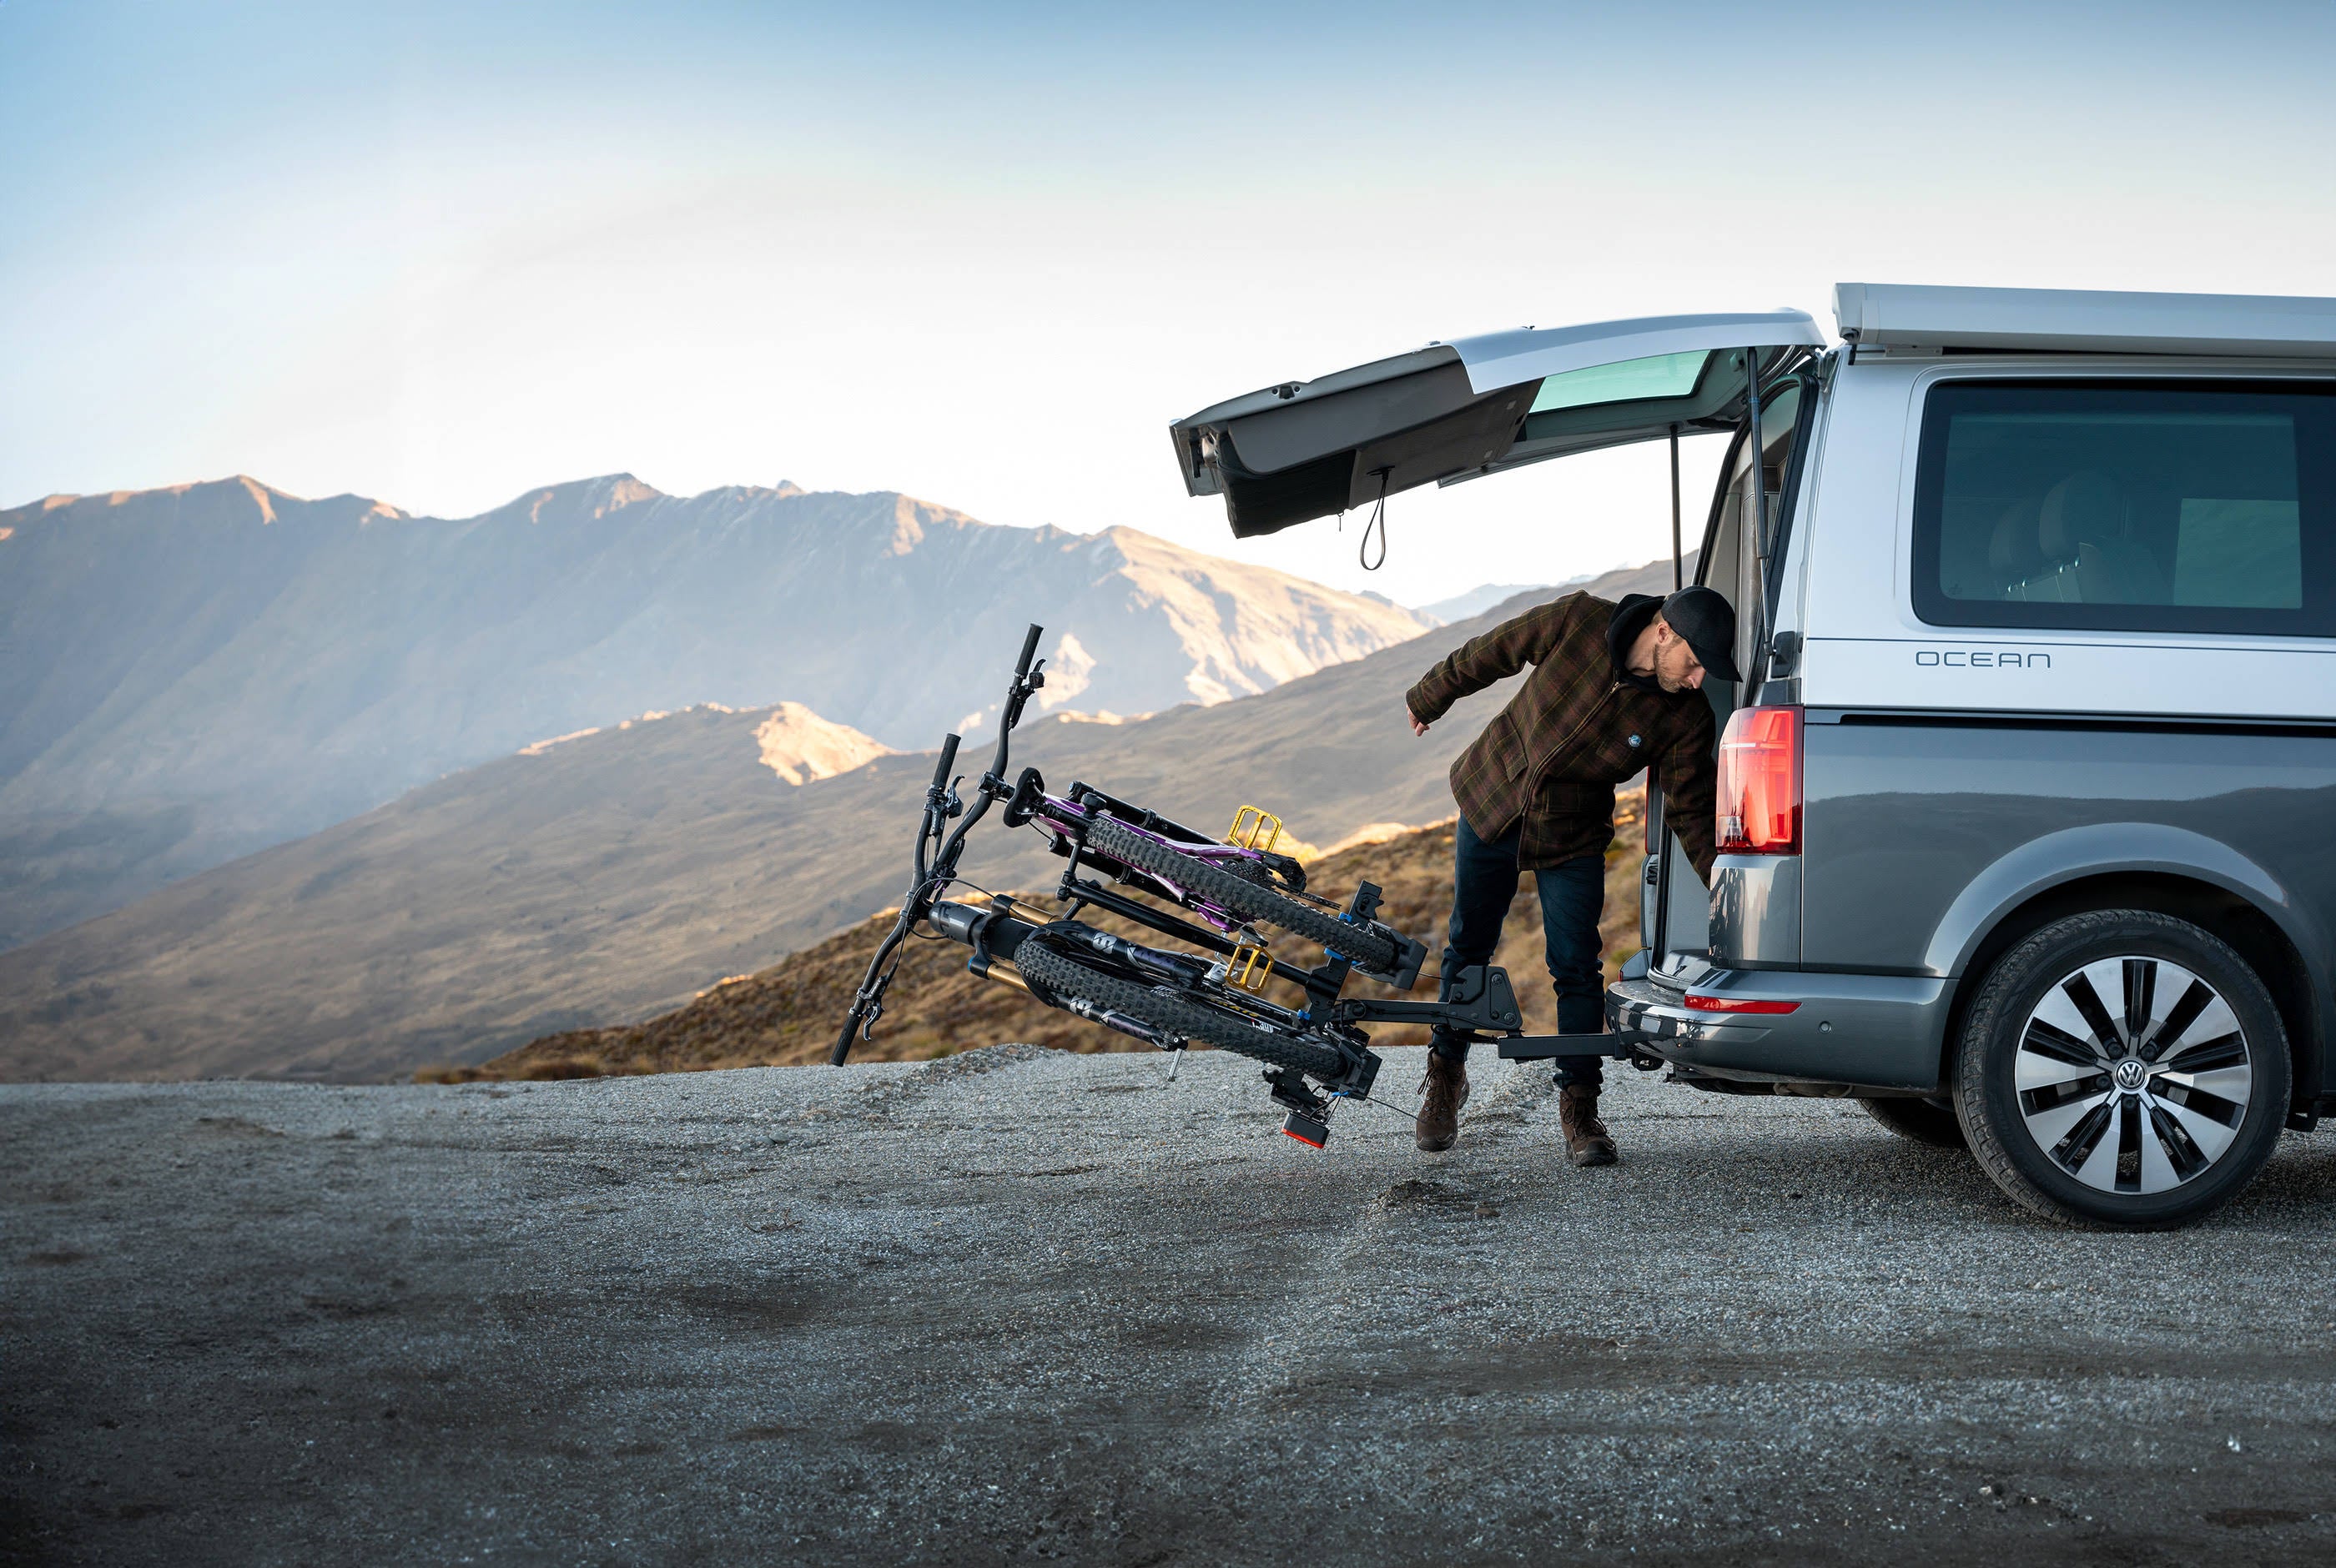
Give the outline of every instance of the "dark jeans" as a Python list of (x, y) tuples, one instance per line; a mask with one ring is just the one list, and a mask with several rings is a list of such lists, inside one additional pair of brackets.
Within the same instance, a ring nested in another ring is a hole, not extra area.
[[(1562, 1033), (1598, 1033), (1604, 1028), (1603, 990), (1598, 928), (1603, 903), (1604, 865), (1602, 856), (1583, 855), (1533, 872), (1543, 916), (1546, 962), (1557, 998), (1558, 1030)], [(1455, 900), (1442, 959), (1439, 1000), (1447, 999), (1460, 969), (1491, 962), (1518, 884), (1518, 827), (1493, 842), (1481, 839), (1463, 817), (1455, 824)], [(1597, 1087), (1602, 1082), (1602, 1059), (1595, 1055), (1555, 1058), (1556, 1082)], [(1433, 1050), (1448, 1058), (1465, 1059), (1468, 1040), (1439, 1029), (1433, 1033)]]

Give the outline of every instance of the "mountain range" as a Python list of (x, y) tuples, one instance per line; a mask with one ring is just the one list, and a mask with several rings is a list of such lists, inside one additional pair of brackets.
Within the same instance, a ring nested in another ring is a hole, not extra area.
[[(900, 895), (930, 753), (895, 754), (813, 712), (698, 706), (540, 745), (425, 785), (349, 821), (180, 881), (124, 909), (0, 955), (0, 1078), (52, 1079), (240, 1075), (345, 1079), (402, 1076), (428, 1062), (474, 1063), (555, 1030), (643, 1020), (852, 924)], [(1057, 789), (1077, 778), (1212, 830), (1246, 802), (1277, 810), (1297, 837), (1324, 848), (1385, 825), (1434, 823), (1452, 812), (1445, 769), (1504, 697), (1496, 687), (1419, 739), (1402, 721), (1402, 693), (1435, 659), (1533, 600), (1529, 595), (1476, 617), (1220, 704), (1186, 704), (1122, 722), (1033, 713), (1015, 737), (1015, 765), (1037, 764)], [(939, 706), (977, 712), (995, 702), (1020, 641), (1019, 626), (990, 625), (926, 680)], [(985, 886), (1043, 888), (1057, 868), (1033, 834), (986, 825), (972, 842), (966, 873)], [(1668, 588), (1669, 561), (1589, 584), (1601, 595)], [(976, 730), (960, 766), (969, 775), (987, 764), (988, 742)]]
[(426, 518), (357, 495), (306, 501), (247, 478), (152, 490), (51, 498), (0, 514), (0, 947), (14, 945), (120, 906), (170, 882), (348, 819), (456, 771), (554, 738), (696, 703), (756, 708), (786, 702), (891, 749), (931, 746), (946, 728), (978, 732), (988, 698), (957, 677), (1035, 620), (1048, 624), (1053, 675), (1039, 711), (1133, 714), (1248, 695), (1414, 636), (1428, 624), (1406, 609), (1116, 528), (1092, 534), (994, 526), (904, 495), (735, 487), (679, 498), (619, 474), (537, 489), (476, 518)]

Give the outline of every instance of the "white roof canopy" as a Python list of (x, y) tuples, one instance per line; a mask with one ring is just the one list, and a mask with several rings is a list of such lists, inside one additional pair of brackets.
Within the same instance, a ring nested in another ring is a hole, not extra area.
[(1863, 347), (1923, 349), (1952, 348), (2319, 358), (2336, 358), (2336, 298), (2108, 292), (1841, 283), (1835, 286), (1835, 312), (1844, 339)]

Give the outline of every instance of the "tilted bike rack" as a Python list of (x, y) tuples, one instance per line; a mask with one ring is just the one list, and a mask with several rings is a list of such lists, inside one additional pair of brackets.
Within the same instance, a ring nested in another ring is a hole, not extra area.
[[(1095, 824), (1112, 821), (1114, 836), (1134, 828), (1170, 847), (1227, 843), (1076, 780), (1076, 826), (1048, 818), (1056, 851), (1067, 858), (1055, 895), (1067, 908), (1059, 917), (998, 893), (980, 905), (946, 899), (967, 834), (992, 806), (1003, 804), (1005, 826), (1022, 826), (1050, 801), (1037, 769), (1026, 769), (1011, 785), (1005, 779), (1010, 736), (1028, 699), (1046, 683), (1036, 624), (1028, 626), (1001, 713), (995, 754), (967, 801), (951, 778), (960, 737), (946, 736), (926, 796), (914, 856), (915, 876), (891, 930), (871, 959), (828, 1059), (840, 1065), (880, 1017), (902, 942), (920, 922), (970, 948), (969, 972), (1018, 986), (1042, 1002), (1173, 1053), (1195, 1038), (1275, 1063), (1262, 1074), (1275, 1101), (1286, 1108), (1285, 1134), (1319, 1148), (1328, 1140), (1329, 1117), (1339, 1099), (1368, 1098), (1381, 1064), (1361, 1024), (1423, 1024), (1494, 1043), (1503, 1058), (1523, 1061), (1580, 1055), (1629, 1058), (1632, 1053), (1608, 1035), (1527, 1035), (1510, 977), (1497, 965), (1467, 966), (1446, 979), (1447, 994), (1434, 1002), (1341, 996), (1357, 962), (1338, 950), (1343, 925), (1368, 932), (1364, 973), (1400, 992), (1415, 986), (1428, 954), (1425, 944), (1377, 923), (1381, 888), (1363, 881), (1334, 920), (1329, 902), (1314, 896), (1302, 931), (1324, 947), (1324, 961), (1309, 969), (1272, 957), (1245, 915), (1218, 928), (1114, 891), (1085, 871), (1144, 887), (1121, 850), (1088, 848)], [(1301, 1039), (1304, 1047), (1267, 1050), (1243, 1034), (1208, 1036), (1205, 1025), (1139, 1013), (1148, 994), (1220, 985), (1241, 998), (1232, 1018), (1282, 1039)], [(1076, 919), (1091, 906), (1219, 956), (1214, 965), (1199, 954), (1144, 947)], [(1303, 866), (1255, 843), (1270, 815), (1244, 807), (1231, 837), (1241, 840), (1245, 815), (1253, 816), (1247, 841), (1233, 844), (1303, 896)], [(1118, 998), (1067, 992), (1062, 966), (1098, 967), (1117, 984), (1136, 986)], [(1305, 995), (1297, 1011), (1258, 995), (1270, 978), (1292, 983)], [(1025, 942), (1045, 934), (1034, 954), (1052, 974), (1035, 973), (1019, 957)]]
[[(1523, 1034), (1522, 1011), (1505, 970), (1496, 965), (1470, 966), (1458, 972), (1450, 998), (1434, 1002), (1338, 997), (1352, 965), (1335, 953), (1311, 971), (1270, 959), (1273, 974), (1299, 984), (1310, 998), (1307, 1013), (1340, 1024), (1427, 1024), (1494, 1043), (1502, 1059), (1533, 1061), (1571, 1055), (1626, 1059), (1632, 1053), (1611, 1034)], [(938, 901), (928, 918), (936, 929), (969, 945), (968, 972), (1027, 986), (1027, 982), (992, 969), (995, 961), (1015, 962), (1019, 947), (1042, 926), (1023, 915), (1009, 895), (992, 895), (988, 906)], [(1325, 1095), (1318, 1093), (1294, 1070), (1281, 1068), (1262, 1072), (1274, 1099), (1287, 1109), (1283, 1132), (1319, 1149), (1327, 1142), (1330, 1108), (1336, 1098), (1368, 1098), (1382, 1059), (1365, 1047), (1354, 1047), (1349, 1075)], [(1114, 913), (1148, 927), (1204, 946), (1231, 959), (1241, 944), (1231, 937), (1116, 894), (1076, 876), (1076, 858), (1056, 895), (1073, 902), (1069, 921), (1083, 903)], [(1148, 1043), (1176, 1050), (1141, 1021), (1105, 1012), (1081, 1016)], [(1368, 919), (1380, 892), (1373, 884), (1362, 883), (1354, 900)]]

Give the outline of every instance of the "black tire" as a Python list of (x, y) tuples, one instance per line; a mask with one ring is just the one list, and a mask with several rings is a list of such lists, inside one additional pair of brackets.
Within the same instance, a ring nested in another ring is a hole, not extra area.
[(1161, 876), (1242, 916), (1277, 925), (1345, 955), (1365, 970), (1393, 971), (1400, 956), (1397, 944), (1384, 934), (1342, 920), (1210, 862), (1181, 853), (1134, 832), (1106, 817), (1096, 816), (1089, 824), (1086, 842), (1100, 854)]
[(1942, 1100), (1899, 1097), (1862, 1099), (1858, 1102), (1876, 1122), (1900, 1137), (1932, 1147), (1962, 1149), (1968, 1146), (1952, 1104)]
[(2284, 1126), (2292, 1076), (2287, 1038), (2278, 1011), (2254, 971), (2226, 944), (2190, 923), (2152, 912), (2107, 909), (2061, 919), (2036, 932), (1999, 958), (1981, 983), (1961, 1032), (1954, 1080), (1956, 1114), (1978, 1163), (2011, 1198), (2038, 1214), (2068, 1224), (2107, 1229), (2166, 1229), (2197, 1219), (2233, 1197), (2262, 1169)]
[(1175, 1034), (1333, 1083), (1345, 1075), (1347, 1060), (1330, 1047), (1310, 1044), (1201, 1000), (1129, 978), (1107, 973), (1049, 948), (1037, 940), (1026, 940), (1017, 951), (1015, 963), (1027, 979), (1057, 997), (1075, 998), (1138, 1019)]

